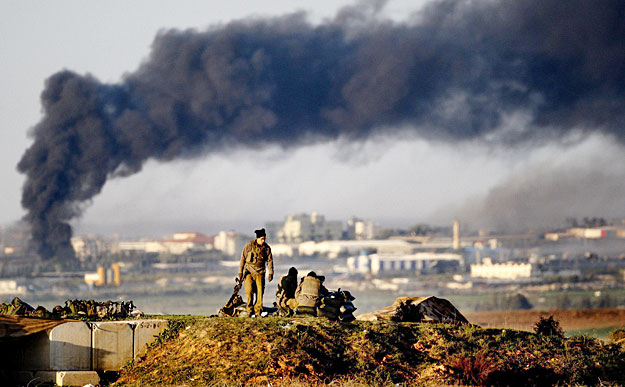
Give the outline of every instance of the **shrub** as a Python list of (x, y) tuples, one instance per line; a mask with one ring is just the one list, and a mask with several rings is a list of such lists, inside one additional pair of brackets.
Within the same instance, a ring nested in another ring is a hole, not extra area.
[(555, 336), (560, 338), (564, 338), (564, 330), (560, 327), (560, 323), (551, 316), (545, 318), (541, 316), (539, 320), (535, 323), (534, 330), (538, 335), (547, 336)]
[(483, 352), (479, 352), (474, 355), (463, 353), (451, 356), (447, 358), (446, 365), (452, 377), (464, 384), (484, 386), (489, 384), (488, 381), (493, 373), (499, 370), (497, 363), (488, 358), (487, 354)]
[(619, 343), (624, 343), (625, 341), (625, 328), (619, 328), (610, 332), (610, 339), (612, 342)]

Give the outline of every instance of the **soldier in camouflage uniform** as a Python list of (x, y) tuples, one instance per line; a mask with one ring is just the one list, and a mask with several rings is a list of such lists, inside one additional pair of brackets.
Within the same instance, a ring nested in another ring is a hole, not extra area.
[[(270, 246), (265, 242), (266, 238), (265, 228), (259, 230), (255, 230), (256, 239), (248, 242), (242, 251), (238, 276), (244, 279), (244, 284), (247, 303), (247, 310), (250, 316), (254, 313), (259, 318), (263, 307), (263, 297), (265, 282), (265, 271), (267, 266), (268, 276), (268, 281), (271, 282), (273, 278), (273, 260)], [(253, 289), (256, 289), (256, 299), (254, 300)]]
[(298, 307), (299, 306), (314, 308), (318, 306), (320, 298), (325, 296), (330, 292), (323, 286), (324, 276), (317, 276), (315, 272), (312, 271), (307, 274), (307, 276), (302, 278), (296, 290), (295, 296)]
[(297, 275), (298, 277), (298, 272), (295, 267), (291, 267), (287, 275), (282, 277), (278, 285), (276, 296), (280, 314), (284, 316), (289, 316), (293, 314), (293, 311), (297, 305), (295, 298), (295, 294), (298, 284)]

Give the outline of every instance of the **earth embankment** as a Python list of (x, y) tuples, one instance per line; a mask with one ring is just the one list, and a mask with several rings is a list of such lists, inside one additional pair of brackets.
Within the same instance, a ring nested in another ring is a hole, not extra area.
[(491, 311), (468, 313), (464, 314), (471, 323), (476, 324), (484, 328), (502, 328), (529, 331), (533, 331), (535, 323), (542, 317), (554, 316), (552, 317), (559, 322), (561, 327), (566, 331), (575, 331), (625, 326), (625, 309), (606, 308), (604, 309), (572, 310), (561, 310), (563, 309), (545, 311), (540, 310)]
[(259, 319), (218, 317), (182, 317), (172, 319), (171, 326), (155, 343), (148, 353), (122, 370), (114, 386), (246, 386), (250, 385), (298, 387), (331, 385), (337, 387), (374, 386), (515, 385), (532, 386), (555, 385), (596, 385), (599, 381), (620, 385), (625, 384), (625, 353), (618, 343), (607, 343), (588, 337), (545, 336), (519, 330), (484, 328), (469, 324), (459, 325), (381, 321), (357, 321), (347, 324), (320, 318), (289, 318), (271, 317)]

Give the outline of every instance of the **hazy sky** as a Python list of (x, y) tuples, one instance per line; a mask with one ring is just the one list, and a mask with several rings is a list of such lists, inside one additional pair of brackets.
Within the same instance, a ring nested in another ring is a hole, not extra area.
[[(623, 216), (624, 201), (622, 149), (610, 136), (596, 135), (564, 141), (536, 143), (500, 148), (478, 141), (455, 143), (429, 140), (399, 133), (389, 137), (374, 137), (358, 142), (338, 141), (285, 150), (275, 146), (257, 152), (241, 149), (231, 153), (215, 153), (203, 158), (165, 162), (148, 161), (141, 172), (126, 178), (111, 178), (74, 225), (77, 234), (92, 232), (159, 235), (182, 230), (194, 230), (210, 233), (226, 228), (246, 232), (269, 221), (281, 220), (290, 213), (318, 211), (330, 219), (344, 220), (353, 214), (388, 225), (408, 225), (423, 221), (450, 222), (456, 215), (464, 222), (506, 227), (520, 217), (526, 224), (557, 222), (569, 215)], [(134, 72), (150, 53), (150, 46), (159, 29), (200, 29), (237, 19), (282, 14), (304, 10), (313, 23), (334, 17), (338, 9), (354, 2), (285, 0), (281, 1), (187, 1), (111, 1), (98, 3), (81, 1), (25, 2), (1, 0), (0, 12), (3, 16), (0, 45), (0, 120), (2, 127), (1, 156), (0, 225), (15, 221), (25, 214), (19, 203), (24, 178), (15, 167), (32, 141), (27, 131), (41, 119), (40, 95), (46, 78), (63, 69), (93, 76), (103, 83), (117, 83), (125, 73)], [(412, 1), (389, 1), (380, 15), (400, 21), (419, 10)], [(528, 119), (521, 113), (509, 117), (506, 130), (522, 130)]]

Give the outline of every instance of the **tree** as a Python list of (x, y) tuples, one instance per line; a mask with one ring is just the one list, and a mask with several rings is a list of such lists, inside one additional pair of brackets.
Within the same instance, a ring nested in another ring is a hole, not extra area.
[(533, 305), (529, 301), (526, 296), (519, 293), (506, 297), (506, 300), (504, 308), (508, 310), (525, 310), (532, 309)]
[(564, 332), (560, 325), (561, 324), (550, 315), (548, 319), (541, 316), (539, 320), (535, 323), (534, 330), (536, 334), (546, 336), (555, 336), (560, 338), (564, 338)]

